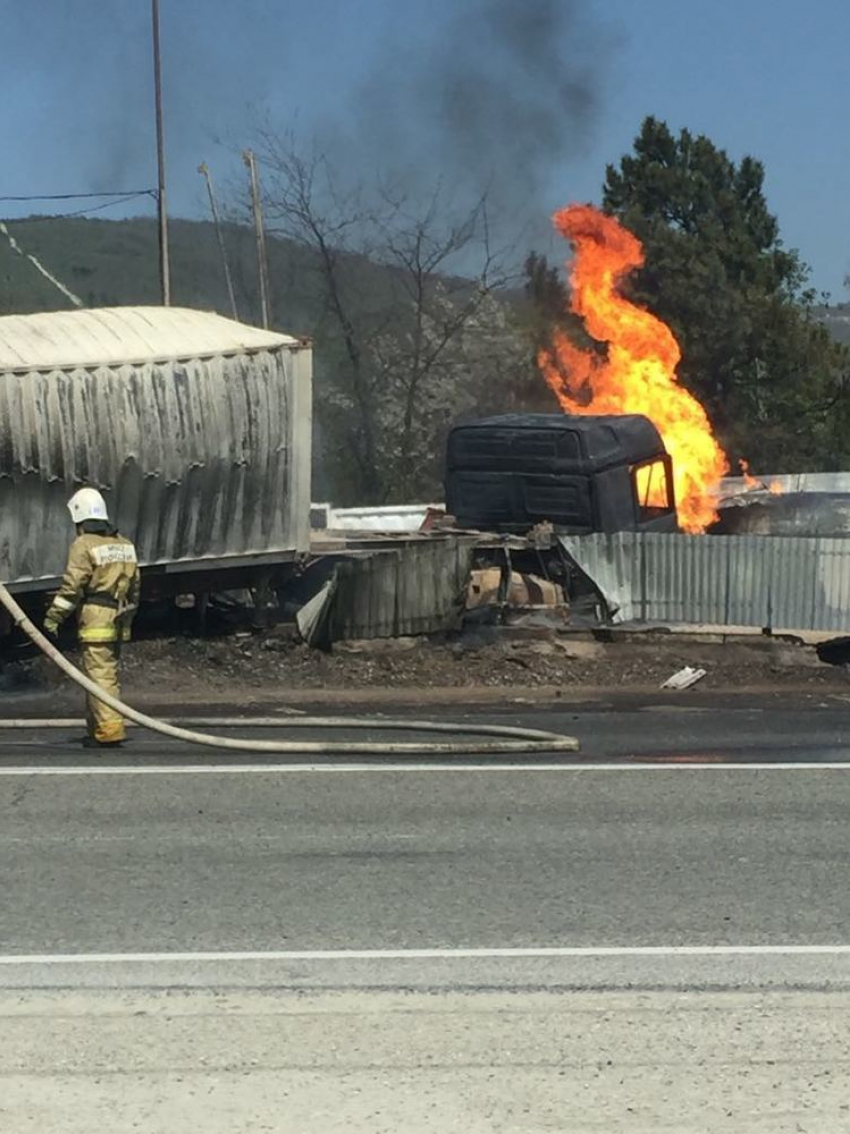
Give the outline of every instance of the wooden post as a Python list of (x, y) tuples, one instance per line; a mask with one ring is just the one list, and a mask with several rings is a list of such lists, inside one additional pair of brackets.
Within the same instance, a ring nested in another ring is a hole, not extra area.
[(159, 0), (152, 0), (153, 57), (158, 173), (158, 190), (157, 194), (158, 214), (160, 274), (162, 304), (169, 307), (171, 300), (169, 250), (167, 218), (162, 93), (161, 74), (160, 30)]
[(256, 161), (253, 151), (248, 150), (243, 153), (243, 159), (250, 172), (251, 182), (252, 207), (254, 219), (257, 248), (259, 282), (262, 326), (268, 330), (270, 322), (270, 306), (268, 266), (262, 210)]
[(207, 163), (202, 163), (197, 171), (205, 177), (209, 197), (211, 212), (213, 219), (221, 258), (232, 312), (234, 320), (238, 320), (238, 313), (233, 284), (226, 252), (225, 244), (211, 175)]

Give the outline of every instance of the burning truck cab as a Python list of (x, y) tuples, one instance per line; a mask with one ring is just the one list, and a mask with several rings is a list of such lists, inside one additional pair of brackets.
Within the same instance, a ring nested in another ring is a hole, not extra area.
[(480, 530), (521, 534), (546, 521), (557, 531), (576, 534), (638, 530), (677, 531), (672, 464), (657, 428), (643, 415), (581, 416), (565, 414), (523, 414), (492, 417), (459, 423), (452, 428), (447, 443), (446, 482), (446, 508), (460, 526)]

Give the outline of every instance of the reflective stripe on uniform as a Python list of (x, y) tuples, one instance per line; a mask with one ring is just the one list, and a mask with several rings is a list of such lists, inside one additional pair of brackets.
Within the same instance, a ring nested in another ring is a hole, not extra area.
[(75, 609), (75, 603), (65, 598), (60, 595), (56, 595), (53, 600), (51, 605), (56, 608), (63, 611), (68, 612)]
[(79, 637), (80, 641), (88, 643), (106, 643), (118, 641), (118, 634), (115, 626), (109, 627), (96, 627), (80, 628), (79, 633)]
[(110, 543), (92, 547), (90, 553), (95, 563), (101, 567), (110, 564), (120, 563), (135, 564), (137, 560), (135, 548), (131, 543)]

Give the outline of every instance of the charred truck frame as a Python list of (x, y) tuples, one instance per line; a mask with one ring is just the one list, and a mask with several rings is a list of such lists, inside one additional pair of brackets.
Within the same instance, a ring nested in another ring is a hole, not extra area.
[(675, 531), (677, 527), (671, 461), (656, 427), (642, 415), (590, 416), (531, 414), (493, 417), (458, 424), (451, 430), (447, 444), (446, 509), (462, 527), (522, 534), (542, 523), (551, 523), (556, 532), (576, 534), (630, 530)]
[(499, 565), (502, 573), (500, 596), (506, 598), (514, 571), (536, 573), (561, 586), (572, 602), (595, 602), (596, 590), (564, 552), (557, 535), (625, 531), (677, 532), (672, 463), (657, 428), (642, 415), (592, 416), (525, 414), (479, 419), (456, 424), (448, 436), (446, 468), (446, 510), (460, 528), (494, 533), (494, 539), (480, 541), (474, 561), (479, 569)]

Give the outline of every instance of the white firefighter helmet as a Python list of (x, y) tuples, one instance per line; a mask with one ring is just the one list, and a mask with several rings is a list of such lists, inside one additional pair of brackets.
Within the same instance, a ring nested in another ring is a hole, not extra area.
[(74, 525), (80, 524), (88, 520), (95, 520), (108, 521), (108, 515), (106, 503), (100, 492), (95, 489), (86, 487), (77, 491), (68, 502), (68, 506)]

